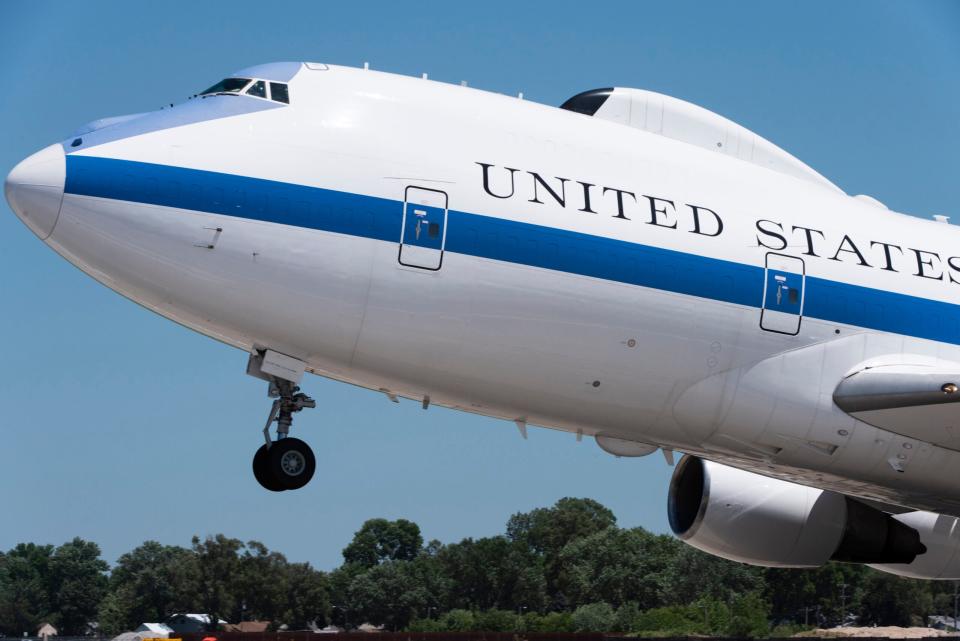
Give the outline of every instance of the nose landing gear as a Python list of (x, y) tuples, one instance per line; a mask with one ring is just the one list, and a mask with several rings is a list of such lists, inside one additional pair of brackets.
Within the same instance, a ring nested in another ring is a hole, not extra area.
[[(315, 471), (316, 461), (311, 448), (303, 441), (288, 435), (293, 422), (293, 414), (307, 408), (316, 408), (316, 401), (301, 391), (295, 382), (270, 372), (278, 369), (271, 364), (271, 359), (283, 358), (281, 373), (299, 379), (303, 373), (302, 362), (269, 351), (251, 356), (248, 373), (269, 382), (268, 396), (275, 399), (263, 431), (264, 443), (257, 451), (253, 459), (253, 471), (256, 479), (266, 490), (279, 491), (299, 489), (310, 481)], [(278, 423), (276, 440), (271, 440), (270, 429), (274, 422)], [(292, 363), (300, 365), (299, 372), (291, 372), (288, 366)]]

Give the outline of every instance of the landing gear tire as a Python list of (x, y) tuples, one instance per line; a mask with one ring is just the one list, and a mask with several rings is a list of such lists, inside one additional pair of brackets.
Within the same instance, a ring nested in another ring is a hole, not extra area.
[[(275, 399), (262, 432), (264, 443), (258, 450), (253, 458), (253, 470), (255, 477), (262, 487), (275, 492), (300, 489), (312, 479), (317, 465), (311, 448), (302, 440), (288, 437), (295, 415), (304, 409), (316, 407), (316, 401), (301, 391), (297, 384), (306, 364), (290, 357), (275, 353), (269, 357), (278, 360), (267, 362), (269, 349), (251, 355), (248, 361), (247, 373), (268, 382), (268, 397)], [(296, 374), (299, 362), (299, 373), (294, 380), (277, 376), (277, 369)], [(270, 429), (276, 422), (276, 439), (271, 439)], [(270, 366), (269, 370), (265, 369), (265, 364)]]
[(253, 459), (253, 472), (256, 479), (261, 486), (270, 491), (279, 492), (285, 489), (280, 483), (272, 474), (269, 467), (269, 450), (264, 443), (257, 451)]
[(312, 479), (316, 466), (315, 456), (308, 444), (299, 439), (288, 437), (273, 443), (268, 451), (267, 464), (266, 468), (271, 478), (284, 490), (295, 490), (303, 487)]

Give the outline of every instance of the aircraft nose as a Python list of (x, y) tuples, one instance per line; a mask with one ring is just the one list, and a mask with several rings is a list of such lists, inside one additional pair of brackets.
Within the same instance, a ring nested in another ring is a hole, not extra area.
[(63, 197), (66, 169), (65, 154), (60, 144), (53, 144), (30, 156), (16, 165), (6, 178), (4, 188), (5, 196), (10, 206), (20, 219), (43, 241), (50, 236), (58, 219)]

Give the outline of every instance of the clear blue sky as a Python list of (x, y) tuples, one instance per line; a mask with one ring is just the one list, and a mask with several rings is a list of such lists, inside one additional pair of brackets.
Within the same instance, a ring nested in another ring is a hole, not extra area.
[[(849, 192), (871, 194), (895, 209), (924, 216), (940, 212), (960, 218), (960, 2), (516, 2), (158, 2), (51, 2), (3, 0), (0, 4), (0, 175), (26, 156), (95, 118), (148, 110), (183, 99), (237, 69), (269, 60), (310, 60), (419, 74), (555, 104), (584, 89), (614, 85), (652, 89), (695, 102), (745, 125), (790, 151)], [(22, 541), (61, 543), (76, 534), (100, 542), (109, 561), (146, 539), (187, 545), (192, 534), (224, 533), (244, 539), (257, 539), (295, 559), (333, 568), (352, 534), (367, 517), (404, 517), (419, 522), (426, 537), (449, 541), (501, 532), (508, 515), (570, 496), (590, 496), (613, 508), (622, 524), (666, 532), (665, 497), (670, 471), (659, 454), (642, 460), (614, 459), (586, 440), (537, 428), (524, 442), (512, 424), (406, 403), (394, 405), (380, 395), (312, 377), (304, 385), (322, 407), (299, 416), (297, 430), (318, 452), (318, 473), (306, 490), (272, 495), (256, 486), (249, 465), (268, 406), (263, 383), (245, 376), (243, 354), (153, 315), (97, 284), (47, 249), (11, 214), (0, 204), (0, 334), (4, 342), (0, 379), (0, 550)]]

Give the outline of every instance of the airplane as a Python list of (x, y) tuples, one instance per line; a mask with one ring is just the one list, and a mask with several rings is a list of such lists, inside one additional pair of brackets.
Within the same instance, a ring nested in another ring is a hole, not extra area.
[(312, 479), (317, 462), (307, 443), (290, 435), (296, 413), (317, 404), (299, 387), (306, 372), (404, 398), (515, 422), (525, 438), (529, 424), (588, 436), (616, 457), (680, 453), (666, 501), (671, 529), (684, 542), (721, 557), (768, 567), (816, 567), (832, 559), (925, 579), (960, 579), (960, 307), (960, 235), (944, 216), (928, 221), (891, 211), (873, 197), (847, 194), (816, 171), (759, 135), (711, 111), (666, 95), (623, 87), (586, 90), (556, 107), (460, 85), (321, 63), (281, 62), (242, 69), (185, 102), (157, 111), (98, 120), (23, 160), (5, 178), (5, 195), (13, 211), (46, 245), (103, 285), (175, 322), (248, 353), (247, 373), (266, 381), (272, 404), (252, 470), (267, 491), (296, 490)]

